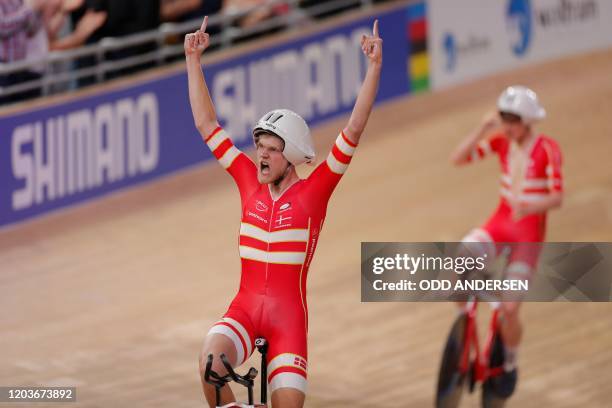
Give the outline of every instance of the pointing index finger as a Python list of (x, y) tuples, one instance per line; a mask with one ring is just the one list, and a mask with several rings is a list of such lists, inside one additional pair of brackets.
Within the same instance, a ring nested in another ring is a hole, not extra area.
[(373, 36), (377, 38), (379, 37), (378, 20), (377, 18), (374, 22), (373, 29)]
[(200, 30), (203, 32), (205, 32), (207, 27), (208, 17), (209, 16), (205, 16), (202, 24)]

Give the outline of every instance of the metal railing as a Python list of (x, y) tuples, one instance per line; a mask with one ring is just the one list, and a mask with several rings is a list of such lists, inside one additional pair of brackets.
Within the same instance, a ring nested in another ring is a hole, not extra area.
[[(182, 23), (163, 23), (157, 29), (121, 37), (113, 37), (105, 38), (96, 43), (65, 51), (53, 51), (44, 56), (6, 64), (0, 63), (0, 76), (30, 70), (34, 67), (43, 67), (41, 78), (0, 88), (0, 97), (12, 95), (27, 91), (40, 90), (43, 96), (76, 88), (76, 82), (84, 78), (91, 78), (90, 83), (102, 83), (109, 75), (120, 70), (146, 65), (153, 67), (163, 65), (171, 61), (175, 61), (183, 55), (183, 34), (199, 29), (201, 22), (201, 17)], [(271, 0), (264, 5), (227, 13), (210, 16), (208, 25), (221, 27), (219, 34), (211, 36), (211, 49), (225, 49), (239, 40), (278, 29), (294, 30), (305, 25), (314, 18), (348, 8), (370, 8), (374, 0), (340, 0), (328, 1), (305, 8), (300, 7), (301, 0)], [(237, 27), (233, 23), (262, 7), (272, 7), (276, 5), (287, 5), (288, 12), (265, 20), (254, 26), (246, 28)], [(148, 44), (155, 45), (154, 50), (118, 59), (109, 58), (109, 53), (122, 51), (137, 46), (143, 46)], [(92, 66), (77, 67), (75, 62), (84, 57), (94, 58), (95, 62)]]

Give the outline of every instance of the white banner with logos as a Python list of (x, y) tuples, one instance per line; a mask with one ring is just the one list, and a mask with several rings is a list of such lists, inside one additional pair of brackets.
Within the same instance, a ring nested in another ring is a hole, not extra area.
[(428, 0), (428, 31), (432, 89), (438, 89), (523, 65), (594, 50), (612, 47), (612, 1), (608, 0), (464, 0), (458, 1)]

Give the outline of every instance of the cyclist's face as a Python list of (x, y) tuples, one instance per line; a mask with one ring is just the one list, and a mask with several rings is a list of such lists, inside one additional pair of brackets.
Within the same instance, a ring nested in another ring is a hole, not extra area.
[(263, 133), (257, 138), (256, 150), (258, 173), (258, 181), (263, 184), (268, 184), (273, 182), (283, 175), (287, 168), (288, 163), (282, 153), (284, 146), (284, 141), (275, 135)]
[(520, 143), (529, 133), (530, 129), (517, 115), (507, 114), (501, 113), (503, 131), (509, 139)]

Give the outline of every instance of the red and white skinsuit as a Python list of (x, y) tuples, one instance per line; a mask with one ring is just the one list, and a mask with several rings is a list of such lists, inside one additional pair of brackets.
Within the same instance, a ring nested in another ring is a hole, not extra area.
[(306, 297), (306, 278), (323, 224), (330, 196), (346, 170), (356, 147), (343, 133), (339, 135), (328, 157), (311, 174), (307, 179), (301, 179), (290, 186), (275, 201), (271, 196), (269, 185), (258, 183), (256, 165), (250, 158), (235, 147), (226, 132), (219, 126), (205, 141), (221, 165), (230, 173), (239, 188), (242, 206), (239, 245), (242, 269), (240, 287), (223, 318), (213, 326), (209, 333), (223, 334), (232, 340), (236, 348), (238, 366), (247, 360), (253, 351), (255, 338), (264, 336), (269, 343), (268, 356), (268, 380), (271, 392), (279, 388), (288, 387), (297, 389), (305, 393), (307, 384), (307, 333), (308, 317)]
[[(473, 230), (464, 240), (494, 244), (503, 243), (539, 243), (545, 240), (547, 213), (529, 214), (517, 220), (513, 218), (512, 208), (507, 199), (513, 195), (521, 202), (537, 202), (553, 192), (562, 192), (561, 153), (558, 144), (552, 139), (544, 135), (534, 137), (521, 156), (518, 146), (502, 134), (497, 134), (480, 143), (472, 153), (470, 161), (481, 159), (491, 152), (495, 152), (499, 158), (502, 172), (501, 177), (500, 202), (496, 211), (481, 228)], [(514, 245), (508, 259), (507, 273), (517, 278), (524, 278), (534, 271), (537, 264), (540, 246), (536, 245)], [(499, 255), (501, 245), (495, 245), (495, 253)]]

